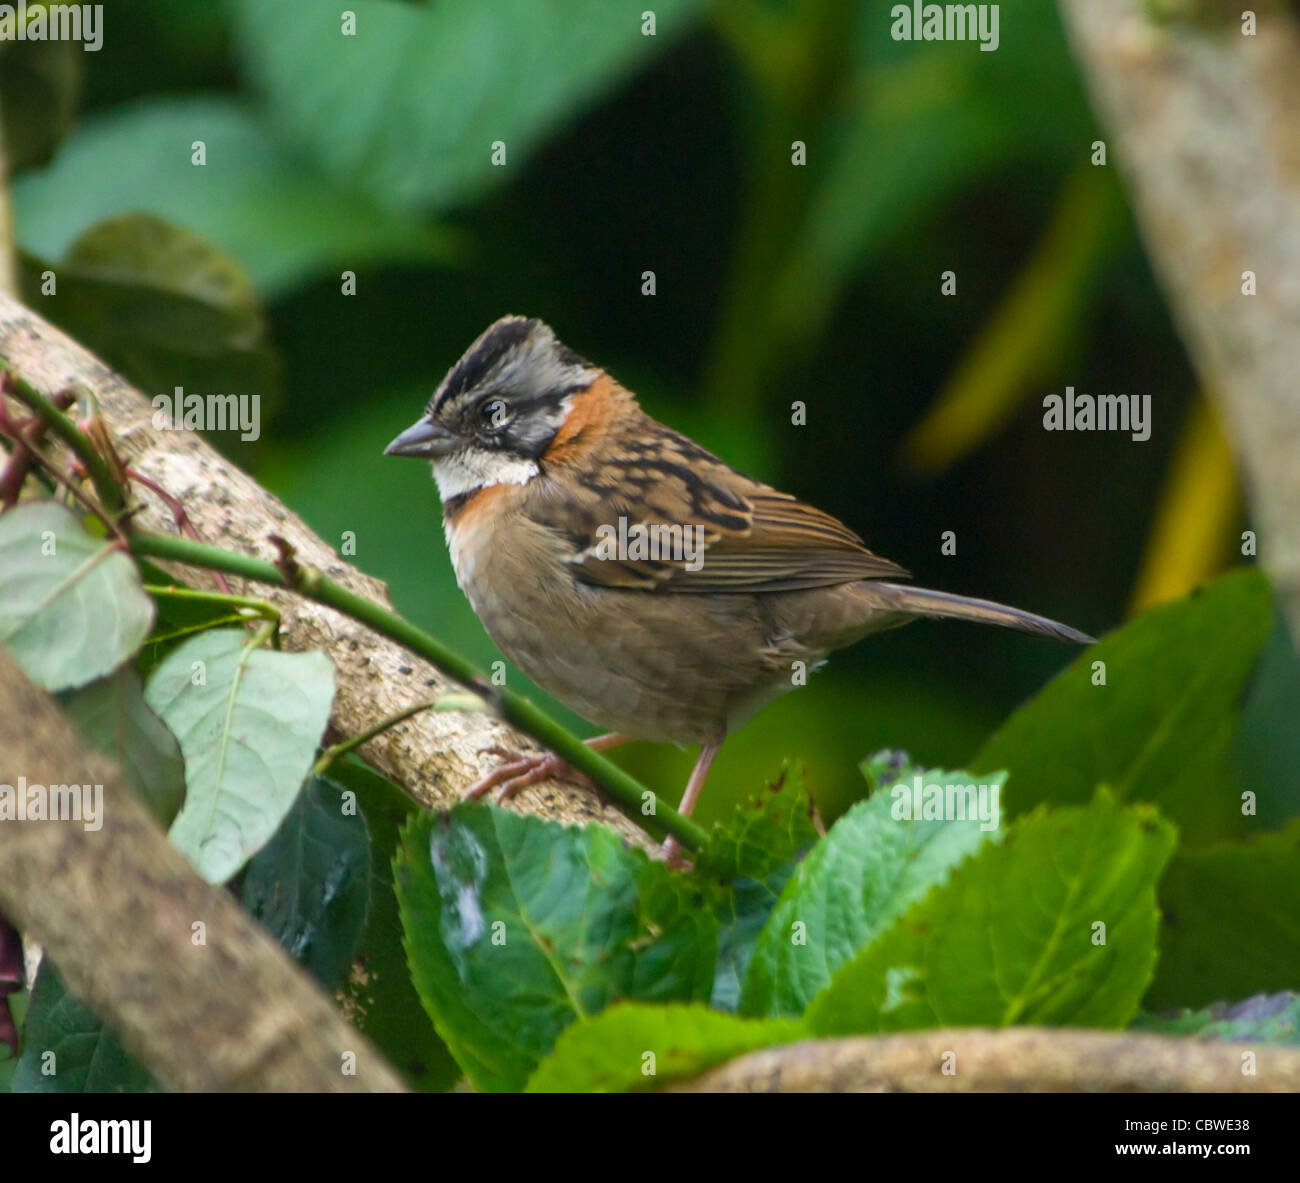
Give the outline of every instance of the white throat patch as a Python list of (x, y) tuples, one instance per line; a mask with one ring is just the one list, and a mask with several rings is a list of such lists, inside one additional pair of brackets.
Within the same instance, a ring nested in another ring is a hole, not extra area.
[(471, 448), (433, 460), (430, 465), (443, 504), (455, 497), (497, 484), (525, 484), (539, 474), (540, 469), (535, 461), (490, 450)]

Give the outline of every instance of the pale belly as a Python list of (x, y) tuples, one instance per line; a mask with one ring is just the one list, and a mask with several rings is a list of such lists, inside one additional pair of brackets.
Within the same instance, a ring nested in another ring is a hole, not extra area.
[(524, 537), (511, 529), (512, 552), (496, 546), (490, 530), (474, 530), (471, 542), (453, 532), (449, 538), (457, 579), (483, 625), (507, 659), (552, 696), (600, 728), (640, 739), (688, 745), (718, 742), (768, 702), (797, 685), (795, 660), (809, 667), (825, 654), (811, 651), (773, 626), (768, 596), (668, 595), (576, 584), (547, 551), (550, 541), (542, 532)]

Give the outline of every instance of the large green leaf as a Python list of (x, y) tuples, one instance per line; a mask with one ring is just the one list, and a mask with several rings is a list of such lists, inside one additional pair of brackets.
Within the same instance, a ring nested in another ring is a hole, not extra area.
[[(381, 0), (354, 0), (345, 7), (355, 14), (355, 35), (345, 35), (339, 5), (327, 0), (302, 0), (291, 6), (240, 0), (238, 47), (247, 70), (264, 93), (275, 124), (336, 179), (396, 209), (435, 208), (469, 201), (492, 182), (517, 176), (530, 151), (553, 129), (621, 81), (705, 11), (701, 0), (661, 0), (652, 6), (610, 3), (606, 0), (501, 0), (416, 6)], [(642, 35), (642, 11), (654, 8), (656, 36)], [(506, 166), (493, 167), (493, 142), (506, 143)]]
[[(1016, 813), (1040, 803), (1075, 804), (1089, 800), (1096, 785), (1106, 783), (1121, 801), (1150, 801), (1179, 826), (1185, 842), (1236, 835), (1244, 828), (1239, 780), (1229, 761), (1243, 686), (1270, 626), (1270, 593), (1264, 576), (1255, 570), (1231, 573), (1186, 599), (1151, 610), (1092, 647), (1003, 725), (971, 762), (974, 769), (1011, 768), (1006, 804)], [(1104, 663), (1105, 685), (1097, 684), (1096, 662)]]
[(435, 1092), (449, 1090), (463, 1074), (430, 1022), (413, 985), (403, 943), (402, 927), (394, 885), (394, 855), (398, 848), (400, 828), (417, 808), (414, 802), (396, 786), (359, 762), (345, 761), (332, 766), (329, 776), (355, 795), (365, 817), (371, 845), (371, 908), (351, 972), (339, 993), (341, 1004), (352, 1023), (366, 1034), (392, 1065), (404, 1073), (409, 1085), (418, 1091)]
[(734, 1012), (739, 1002), (741, 984), (758, 936), (798, 861), (818, 839), (812, 803), (803, 784), (802, 769), (786, 769), (776, 783), (737, 807), (727, 825), (713, 827), (706, 844), (694, 858), (695, 878), (711, 892), (719, 925), (717, 967), (710, 1005), (717, 1009)]
[(624, 1003), (568, 1027), (526, 1085), (529, 1092), (573, 1092), (624, 1091), (653, 1088), (669, 1080), (697, 1074), (714, 1065), (759, 1048), (793, 1041), (808, 1035), (802, 1023), (789, 1020), (754, 1020), (723, 1014), (699, 1005), (644, 1005)]
[(1297, 818), (1283, 832), (1262, 834), (1247, 842), (1218, 844), (1201, 850), (1179, 851), (1159, 887), (1163, 917), (1158, 971), (1143, 1004), (1149, 1009), (1203, 1006), (1213, 1002), (1300, 987), (1300, 822)]
[(689, 879), (625, 846), (618, 836), (603, 827), (572, 828), (490, 807), (459, 806), (443, 817), (417, 816), (405, 827), (395, 875), (408, 956), (416, 988), (438, 1031), (474, 1085), (483, 1090), (519, 1090), (563, 1029), (576, 1019), (590, 1017), (620, 999), (651, 1002), (706, 1001), (712, 988), (717, 926)]
[[(761, 932), (743, 984), (740, 1009), (744, 1015), (799, 1016), (814, 996), (828, 984), (837, 970), (886, 929), (895, 919), (989, 840), (997, 841), (997, 829), (983, 829), (980, 819), (928, 820), (912, 817), (910, 792), (918, 775), (923, 786), (976, 785), (978, 779), (965, 772), (920, 771), (907, 766), (896, 781), (897, 793), (884, 786), (846, 813), (797, 868)], [(1001, 786), (1005, 773), (982, 779), (990, 789)]]
[(33, 681), (49, 691), (84, 685), (114, 670), (141, 646), (150, 631), (154, 613), (152, 602), (142, 589), (139, 572), (131, 558), (106, 540), (90, 536), (73, 513), (50, 500), (20, 504), (0, 517), (0, 641)]
[(88, 745), (115, 760), (162, 826), (169, 827), (182, 806), (185, 790), (184, 759), (175, 737), (145, 702), (141, 678), (133, 667), (129, 665), (69, 695), (62, 704)]
[(1265, 790), (1257, 793), (1255, 824), (1265, 830), (1281, 828), (1290, 817), (1300, 816), (1300, 778), (1294, 771), (1300, 767), (1300, 727), (1296, 726), (1296, 704), (1300, 703), (1300, 651), (1283, 616), (1275, 604), (1274, 622), (1248, 686), (1234, 753), (1244, 784)]
[[(85, 119), (62, 146), (49, 168), (18, 177), (13, 190), (20, 247), (40, 258), (58, 259), (80, 233), (106, 218), (133, 212), (153, 213), (206, 238), (233, 257), (265, 296), (323, 272), (387, 261), (419, 262), (448, 256), (446, 237), (419, 221), (379, 212), (372, 202), (334, 184), (278, 143), (248, 108), (225, 96), (151, 98)], [(191, 164), (191, 145), (197, 140), (206, 144), (207, 164)]]
[(365, 927), (370, 907), (370, 846), (365, 819), (352, 799), (345, 802), (342, 788), (324, 777), (310, 777), (271, 841), (252, 858), (245, 874), (240, 895), (244, 907), (271, 931), (287, 952), (312, 973), (325, 990), (334, 991), (347, 974)]
[(96, 1014), (69, 993), (48, 957), (43, 961), (34, 984), (23, 1030), (23, 1049), (11, 1083), (12, 1092), (73, 1093), (106, 1093), (151, 1092), (160, 1089), (147, 1070), (130, 1056), (103, 1026)]
[(145, 700), (177, 737), (186, 761), (187, 798), (171, 829), (170, 839), (209, 882), (223, 883), (270, 839), (293, 803), (310, 767), (328, 719), (334, 690), (332, 665), (323, 653), (282, 653), (254, 648), (243, 630), (219, 629), (200, 634), (171, 652), (148, 678)]
[(917, 1029), (938, 1026), (1034, 1024), (1121, 1027), (1132, 1018), (1154, 970), (1157, 921), (1155, 885), (1175, 843), (1175, 830), (1148, 805), (1122, 807), (1102, 789), (1089, 807), (1038, 811), (1016, 823), (1002, 844), (987, 846), (841, 970), (807, 1009), (808, 1025), (821, 1036)]

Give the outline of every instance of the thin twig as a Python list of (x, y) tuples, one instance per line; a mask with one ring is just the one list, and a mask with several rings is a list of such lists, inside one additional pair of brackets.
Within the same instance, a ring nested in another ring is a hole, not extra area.
[(348, 739), (324, 749), (313, 768), (313, 773), (319, 775), (325, 772), (336, 760), (366, 743), (383, 732), (413, 716), (426, 710), (445, 711), (476, 711), (486, 709), (486, 703), (476, 695), (451, 693), (440, 695), (411, 705), (381, 720), (373, 726)]

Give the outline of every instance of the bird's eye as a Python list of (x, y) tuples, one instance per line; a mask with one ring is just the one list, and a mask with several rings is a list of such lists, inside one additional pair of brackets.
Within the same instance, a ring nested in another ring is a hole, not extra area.
[(481, 413), (484, 420), (494, 427), (503, 427), (509, 419), (508, 405), (501, 399), (490, 399), (481, 407)]

